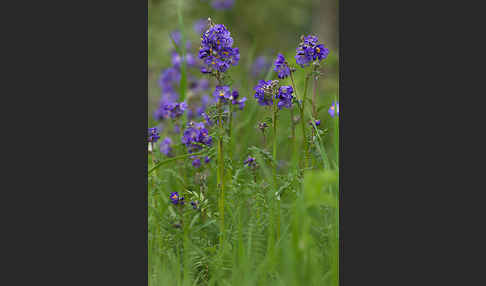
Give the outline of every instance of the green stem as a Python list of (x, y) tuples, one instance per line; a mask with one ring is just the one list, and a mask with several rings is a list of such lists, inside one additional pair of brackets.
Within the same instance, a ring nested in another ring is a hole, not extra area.
[(222, 110), (221, 101), (218, 101), (217, 108), (218, 106), (218, 126), (220, 131), (220, 135), (218, 139), (218, 170), (217, 174), (218, 186), (220, 190), (219, 203), (219, 211), (221, 219), (220, 224), (220, 248), (223, 244), (224, 224), (224, 180), (223, 157), (223, 139), (222, 137), (224, 133), (222, 121)]
[(232, 126), (233, 110), (233, 106), (231, 102), (230, 101), (229, 108), (229, 124), (228, 131), (229, 141), (228, 146), (229, 144), (229, 151), (228, 149), (229, 155), (229, 156), (232, 160), (232, 152), (233, 148), (231, 148), (232, 146)]
[(203, 154), (203, 152), (200, 152), (196, 153), (192, 153), (178, 156), (159, 162), (158, 164), (148, 171), (148, 175), (149, 174), (154, 171), (161, 166), (174, 161), (187, 158), (191, 156), (194, 156)]
[(304, 150), (303, 163), (303, 168), (307, 168), (307, 141), (305, 129), (305, 124), (304, 113), (305, 105), (307, 90), (308, 81), (309, 77), (308, 76), (305, 78), (304, 91), (303, 97), (302, 99), (302, 103), (300, 107), (300, 117), (302, 129), (303, 137), (303, 146)]
[[(274, 187), (274, 188), (277, 193), (278, 188), (277, 187), (277, 137), (277, 111), (278, 113), (277, 101), (278, 100), (274, 99), (273, 106), (273, 138), (273, 151), (274, 171), (273, 175)], [(277, 241), (279, 240), (280, 236), (280, 200), (277, 200)]]

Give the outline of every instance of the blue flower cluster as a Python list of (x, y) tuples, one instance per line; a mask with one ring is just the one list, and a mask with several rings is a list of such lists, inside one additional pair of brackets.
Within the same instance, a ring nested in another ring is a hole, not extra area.
[(148, 128), (148, 142), (152, 142), (153, 143), (157, 142), (160, 137), (158, 128), (154, 127), (155, 128)]
[(187, 128), (184, 132), (182, 138), (182, 143), (186, 145), (189, 153), (193, 153), (202, 149), (204, 145), (209, 146), (212, 144), (212, 138), (202, 122), (198, 123), (192, 121), (188, 123)]
[(290, 69), (283, 55), (279, 53), (274, 63), (274, 71), (278, 73), (278, 77), (281, 79), (283, 79), (289, 76), (290, 74)]
[(293, 93), (293, 89), (292, 86), (281, 86), (278, 91), (276, 98), (279, 99), (278, 105), (279, 109), (282, 109), (282, 107), (291, 108), (292, 106)]
[(258, 103), (263, 106), (267, 105), (268, 106), (272, 105), (273, 103), (273, 99), (274, 90), (276, 85), (276, 81), (269, 80), (267, 81), (263, 80), (259, 80), (258, 85), (254, 88), (255, 92), (254, 98), (258, 99)]
[(297, 49), (295, 58), (297, 63), (302, 67), (307, 66), (311, 62), (318, 60), (319, 62), (327, 57), (329, 53), (329, 49), (325, 48), (323, 44), (318, 44), (318, 37), (310, 35), (308, 36), (302, 36), (302, 40)]
[(201, 45), (199, 51), (199, 58), (203, 60), (206, 65), (206, 67), (201, 68), (201, 72), (206, 73), (211, 73), (214, 71), (224, 72), (232, 65), (237, 65), (240, 57), (239, 49), (233, 46), (233, 39), (230, 35), (230, 33), (224, 25), (220, 24), (211, 25), (209, 29), (203, 33), (201, 40)]
[(218, 101), (220, 101), (223, 103), (230, 103), (234, 105), (238, 105), (240, 110), (241, 110), (245, 107), (246, 97), (239, 99), (239, 93), (236, 89), (231, 92), (231, 90), (229, 86), (216, 86), (215, 90), (213, 93), (214, 98)]
[(277, 90), (278, 84), (278, 80), (272, 80), (267, 81), (263, 80), (260, 80), (255, 88), (255, 93), (254, 97), (258, 99), (258, 103), (263, 106), (267, 105), (268, 106), (273, 104), (273, 98), (278, 99), (278, 106), (281, 110), (283, 107), (290, 108), (292, 107), (293, 94), (293, 90), (292, 86), (280, 86)]

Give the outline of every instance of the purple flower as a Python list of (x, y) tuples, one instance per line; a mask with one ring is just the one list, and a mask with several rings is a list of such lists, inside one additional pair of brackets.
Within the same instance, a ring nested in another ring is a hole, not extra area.
[(159, 135), (159, 131), (157, 127), (153, 127), (155, 128), (148, 128), (148, 142), (153, 142), (153, 143), (157, 142), (160, 137)]
[(160, 146), (160, 152), (164, 154), (169, 157), (173, 156), (172, 155), (172, 149), (171, 144), (172, 146), (172, 141), (170, 137), (166, 137), (161, 143)]
[(315, 120), (315, 125), (318, 126), (322, 123), (321, 122), (320, 120)]
[(245, 103), (247, 99), (248, 98), (244, 97), (238, 100), (232, 102), (235, 102), (232, 104), (237, 104), (239, 105), (239, 109), (242, 110), (244, 108), (245, 104)]
[(213, 125), (213, 123), (210, 118), (206, 113), (202, 113), (202, 115), (208, 125), (211, 126)]
[(200, 35), (201, 34), (207, 29), (207, 23), (208, 23), (207, 19), (201, 19), (197, 21), (196, 21), (193, 26), (195, 32)]
[(173, 130), (173, 131), (175, 134), (179, 134), (180, 132), (180, 126), (177, 124), (175, 124)]
[(181, 75), (178, 69), (173, 67), (172, 67), (164, 70), (163, 70), (161, 75), (159, 79), (159, 84), (163, 92), (168, 93), (173, 92), (173, 85), (174, 83), (178, 83), (180, 81)]
[(196, 156), (191, 156), (191, 159), (193, 159), (192, 164), (193, 167), (198, 168), (201, 166), (201, 162), (199, 158)]
[[(172, 53), (172, 63), (175, 68), (179, 69), (183, 60), (181, 55), (175, 51), (173, 52)], [(196, 65), (196, 61), (193, 55), (189, 53), (186, 53), (185, 56), (185, 60), (186, 64), (188, 67), (192, 67)]]
[(239, 105), (239, 109), (241, 110), (243, 109), (245, 105), (246, 97), (244, 97), (240, 99), (238, 99), (239, 97), (239, 92), (236, 90), (234, 90), (229, 98), (229, 99), (233, 105)]
[(197, 209), (198, 207), (199, 201), (191, 201), (190, 204), (192, 205), (193, 209)]
[(187, 108), (187, 104), (184, 102), (179, 103), (175, 102), (169, 102), (171, 103), (167, 103), (162, 106), (162, 114), (164, 118), (176, 118), (181, 116)]
[(291, 108), (292, 106), (293, 90), (292, 86), (281, 86), (279, 89), (276, 97), (279, 99), (278, 105), (279, 109), (282, 109), (282, 107)]
[(234, 4), (235, 1), (233, 0), (213, 0), (211, 4), (214, 9), (219, 10), (227, 10), (232, 8)]
[(230, 35), (230, 33), (223, 24), (212, 25), (202, 36), (199, 54), (199, 58), (202, 59), (207, 66), (202, 68), (200, 72), (206, 73), (210, 73), (214, 70), (221, 72), (225, 72), (231, 65), (237, 65), (240, 57), (238, 48), (233, 48), (233, 39)]
[(274, 71), (278, 73), (278, 77), (281, 79), (283, 79), (290, 75), (290, 70), (288, 65), (283, 55), (279, 53), (274, 63)]
[(334, 101), (328, 111), (328, 113), (332, 116), (330, 117), (334, 117), (337, 112), (337, 115), (339, 115), (339, 103), (337, 103)]
[(205, 164), (208, 164), (210, 161), (210, 157), (206, 156), (205, 156), (204, 160)]
[(273, 99), (274, 90), (276, 85), (276, 81), (270, 81), (260, 80), (257, 85), (254, 89), (255, 93), (254, 98), (258, 99), (258, 103), (263, 106), (268, 105), (272, 105), (273, 103)]
[(263, 132), (265, 132), (265, 130), (268, 126), (266, 122), (259, 122), (257, 127)]
[(175, 205), (181, 204), (179, 205), (184, 205), (184, 197), (179, 197), (181, 196), (177, 193), (179, 192), (171, 192), (170, 197), (171, 202)]
[(228, 86), (216, 86), (215, 90), (213, 93), (214, 98), (219, 101), (221, 101), (224, 103), (225, 103), (231, 98), (231, 94), (230, 87)]
[(329, 50), (325, 48), (323, 44), (318, 44), (318, 37), (310, 35), (302, 37), (301, 42), (296, 50), (296, 54), (295, 58), (297, 63), (302, 67), (307, 66), (311, 62), (316, 60), (320, 61), (328, 56)]
[(247, 165), (248, 167), (252, 167), (252, 168), (256, 166), (256, 162), (255, 158), (254, 158), (250, 156), (248, 156), (248, 158), (244, 161), (244, 165)]
[(185, 144), (188, 149), (188, 152), (191, 153), (201, 150), (204, 145), (208, 146), (212, 144), (212, 137), (208, 135), (209, 133), (202, 122), (198, 123), (191, 121), (188, 125), (187, 129), (183, 132), (182, 143)]
[(264, 72), (266, 72), (268, 69), (270, 65), (270, 63), (265, 56), (259, 56), (255, 61), (252, 66), (252, 71), (251, 69), (252, 76), (256, 78), (257, 77)]
[(181, 32), (177, 30), (173, 31), (170, 35), (171, 39), (175, 42), (176, 45), (179, 45), (182, 37)]

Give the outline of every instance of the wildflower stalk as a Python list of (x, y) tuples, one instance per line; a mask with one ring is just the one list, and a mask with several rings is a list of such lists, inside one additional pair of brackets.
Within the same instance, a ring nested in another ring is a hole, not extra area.
[(295, 144), (295, 125), (293, 119), (293, 108), (291, 108), (290, 111), (290, 115), (291, 133), (291, 151), (293, 152)]
[[(317, 117), (316, 106), (316, 95), (317, 89), (318, 77), (316, 76), (314, 76), (314, 82), (312, 100), (312, 123), (313, 127), (315, 125), (315, 121)], [(314, 138), (314, 136), (317, 131), (315, 128), (312, 128), (312, 132), (313, 136), (312, 138)], [(315, 165), (315, 156), (312, 156), (312, 165), (316, 166)], [(316, 71), (316, 68), (315, 69)]]
[[(223, 139), (222, 137), (224, 133), (222, 122), (222, 104), (219, 100), (217, 104), (218, 114), (218, 126), (220, 131), (220, 135), (218, 138), (218, 162), (217, 183), (220, 190), (219, 203), (219, 211), (221, 219), (220, 224), (220, 232), (221, 230), (220, 239), (220, 245), (222, 246), (224, 230), (224, 180), (223, 157)], [(219, 81), (219, 76), (218, 79)]]
[[(295, 135), (295, 125), (294, 121), (293, 108), (290, 109), (290, 113), (291, 131), (292, 132), (291, 135), (292, 135), (291, 142), (291, 153), (292, 155), (295, 150), (295, 140), (296, 142)], [(293, 90), (295, 94), (295, 97), (298, 98), (297, 95), (297, 90), (294, 82), (292, 68), (289, 67), (289, 73)]]
[(228, 129), (229, 143), (228, 145), (230, 146), (229, 151), (229, 155), (231, 159), (232, 157), (232, 149), (234, 148), (231, 148), (232, 144), (232, 127), (233, 109), (233, 105), (231, 104), (229, 104), (229, 123)]
[[(278, 109), (277, 105), (277, 101), (276, 98), (273, 102), (273, 134), (273, 152), (274, 168), (274, 172), (273, 176), (274, 186), (275, 190), (277, 190), (277, 115)], [(277, 241), (280, 237), (280, 200), (277, 200)]]
[(316, 118), (317, 118), (316, 107), (316, 95), (318, 79), (315, 75), (314, 80), (313, 95), (312, 99), (312, 103), (313, 117)]
[(304, 91), (302, 102), (300, 107), (301, 127), (302, 125), (303, 141), (304, 152), (303, 161), (303, 168), (307, 168), (307, 152), (308, 150), (307, 145), (307, 141), (305, 129), (304, 111), (305, 105), (306, 97), (308, 82), (309, 77), (308, 76), (305, 78)]

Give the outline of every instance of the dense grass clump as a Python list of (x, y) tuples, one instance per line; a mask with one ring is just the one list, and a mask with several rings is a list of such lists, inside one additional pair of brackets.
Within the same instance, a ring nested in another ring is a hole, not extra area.
[[(179, 32), (168, 36), (175, 48), (169, 56), (171, 64), (162, 71), (158, 86), (152, 81), (151, 89), (162, 93), (158, 105), (150, 107), (149, 129), (148, 188), (148, 235), (149, 285), (338, 285), (339, 165), (338, 119), (339, 111), (335, 71), (337, 59), (313, 35), (296, 39), (295, 50), (273, 56), (272, 66), (266, 65), (259, 78), (254, 78), (253, 54), (238, 47), (238, 36), (230, 33), (224, 25), (208, 21), (199, 40), (182, 26)], [(186, 43), (190, 41), (198, 43), (190, 48)], [(180, 25), (184, 23), (180, 13)]]

